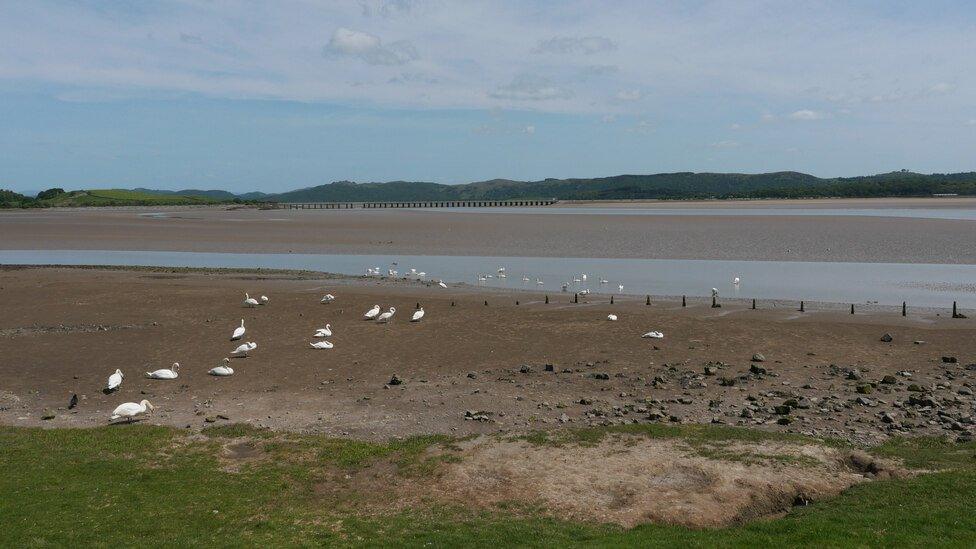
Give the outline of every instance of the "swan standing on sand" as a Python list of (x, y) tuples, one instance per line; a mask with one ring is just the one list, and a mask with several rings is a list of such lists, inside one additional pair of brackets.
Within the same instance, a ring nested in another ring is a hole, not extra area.
[(178, 376), (179, 363), (173, 363), (170, 369), (159, 369), (152, 372), (146, 372), (146, 378), (166, 380), (176, 379)]
[(711, 290), (711, 296), (713, 297), (717, 297), (719, 296), (719, 292), (718, 289), (713, 287)]
[(106, 388), (107, 391), (113, 391), (117, 389), (121, 384), (123, 380), (123, 374), (121, 370), (117, 369), (115, 373), (111, 374), (108, 380)]
[(314, 337), (319, 338), (332, 336), (333, 333), (331, 329), (331, 324), (326, 324), (326, 327), (317, 329)]
[(248, 357), (248, 352), (254, 350), (257, 346), (257, 344), (253, 342), (247, 342), (237, 347), (231, 354), (244, 357)]
[(327, 294), (321, 298), (320, 304), (321, 303), (330, 303), (334, 301), (335, 300), (335, 296), (331, 294)]
[(368, 320), (372, 320), (376, 318), (376, 317), (380, 312), (380, 305), (375, 305), (363, 315), (364, 319)]
[(425, 313), (423, 308), (421, 306), (421, 308), (414, 312), (413, 314), (410, 322), (418, 322), (423, 318)]
[(394, 315), (396, 311), (395, 307), (391, 306), (388, 311), (383, 313), (376, 318), (377, 323), (385, 323), (389, 321)]
[(269, 299), (267, 296), (263, 295), (260, 298), (260, 305), (264, 305), (268, 304), (269, 300)]
[(235, 329), (230, 339), (232, 341), (238, 340), (242, 338), (246, 330), (244, 326), (244, 320), (242, 317), (241, 321), (241, 325)]
[(250, 297), (248, 293), (246, 291), (245, 295), (245, 299), (242, 304), (246, 307), (254, 307), (258, 306), (258, 301), (255, 299)]
[(113, 410), (110, 420), (114, 420), (124, 418), (131, 422), (133, 418), (139, 415), (145, 414), (154, 410), (154, 406), (147, 400), (143, 400), (139, 403), (129, 402), (120, 405)]
[(618, 319), (617, 315), (613, 314), (609, 314), (607, 317), (607, 320), (610, 321), (617, 321)]
[(229, 365), (230, 359), (225, 357), (222, 364), (213, 368), (209, 370), (208, 374), (215, 376), (228, 376), (233, 375), (234, 371)]
[(326, 341), (318, 341), (309, 344), (314, 349), (332, 349), (334, 346), (332, 342)]
[(443, 288), (447, 288), (446, 282), (445, 284), (443, 281), (443, 280), (439, 281), (438, 282), (438, 286), (442, 287)]

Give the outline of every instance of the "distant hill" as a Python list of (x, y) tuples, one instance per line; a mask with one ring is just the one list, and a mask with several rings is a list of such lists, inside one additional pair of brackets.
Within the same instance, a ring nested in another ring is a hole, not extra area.
[(48, 188), (35, 199), (7, 191), (0, 191), (0, 207), (43, 207), (47, 206), (204, 204), (239, 202), (339, 202), (545, 199), (554, 198), (562, 200), (788, 198), (931, 196), (935, 194), (952, 194), (976, 196), (976, 172), (944, 174), (920, 174), (904, 170), (876, 175), (842, 178), (821, 178), (797, 172), (778, 172), (758, 174), (681, 172), (644, 175), (623, 175), (595, 178), (547, 179), (536, 181), (521, 181), (498, 179), (455, 185), (421, 182), (396, 181), (380, 183), (358, 183), (342, 181), (276, 194), (253, 192), (238, 195), (222, 190), (196, 190), (168, 191), (151, 189), (66, 191)]
[(450, 185), (422, 182), (355, 183), (342, 181), (264, 197), (267, 201), (286, 202), (400, 201), (545, 199), (578, 200), (646, 199), (765, 198), (913, 196), (928, 196), (941, 193), (976, 195), (976, 172), (925, 175), (909, 172), (899, 172), (852, 178), (821, 178), (797, 172), (779, 172), (759, 174), (680, 172), (676, 173), (645, 175), (626, 175), (581, 179), (549, 179), (528, 182), (499, 179), (459, 185)]

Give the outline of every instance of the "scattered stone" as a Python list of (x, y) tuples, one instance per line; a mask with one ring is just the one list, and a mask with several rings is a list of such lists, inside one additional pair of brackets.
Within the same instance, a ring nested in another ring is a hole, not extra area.
[(534, 372), (533, 371), (532, 367), (528, 365), (523, 365), (519, 368), (520, 373), (526, 374)]
[(910, 392), (924, 392), (924, 390), (920, 385), (916, 384), (910, 384), (906, 389)]
[(871, 394), (873, 391), (873, 387), (869, 384), (861, 384), (856, 387), (856, 392), (860, 394)]
[(704, 368), (704, 375), (709, 376), (713, 376), (717, 375), (718, 371), (718, 367), (711, 365), (706, 365)]
[(755, 353), (752, 357), (752, 361), (755, 362), (764, 362), (767, 360), (766, 359), (763, 354), (759, 353)]
[(57, 416), (56, 415), (54, 411), (50, 409), (46, 409), (42, 412), (41, 419), (44, 420), (49, 420), (53, 419)]
[(610, 378), (609, 374), (607, 373), (602, 372), (598, 372), (596, 373), (592, 373), (591, 376), (593, 379), (602, 380), (609, 380)]
[(544, 371), (549, 372), (553, 372), (555, 371), (554, 366), (553, 364), (546, 364), (544, 367)]
[(388, 383), (388, 385), (393, 386), (400, 385), (404, 382), (403, 381), (397, 374), (394, 374)]
[(752, 364), (750, 367), (750, 373), (757, 375), (764, 375), (768, 373), (768, 371), (764, 368), (756, 364)]
[(890, 333), (884, 333), (880, 340), (887, 343), (893, 341), (893, 338)]
[(492, 413), (487, 411), (467, 410), (464, 413), (464, 419), (467, 420), (485, 422), (489, 422), (493, 421), (491, 418)]
[(779, 417), (776, 422), (779, 425), (788, 425), (792, 423), (792, 419), (790, 417), (782, 416), (784, 417)]
[(857, 369), (851, 369), (847, 374), (846, 378), (850, 380), (861, 380), (862, 376), (859, 370)]
[(895, 376), (889, 375), (885, 375), (880, 382), (880, 383), (888, 385), (891, 385), (896, 384), (897, 380)]
[(955, 364), (958, 362), (956, 357), (952, 356), (943, 356), (941, 357), (942, 363), (951, 364)]

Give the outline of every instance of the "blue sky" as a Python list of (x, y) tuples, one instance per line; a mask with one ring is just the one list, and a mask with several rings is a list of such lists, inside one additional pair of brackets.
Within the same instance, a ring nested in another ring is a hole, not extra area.
[(677, 171), (802, 171), (822, 176), (857, 175), (906, 168), (927, 173), (976, 170), (976, 5), (970, 2), (720, 2), (458, 1), (368, 0), (344, 2), (196, 0), (161, 2), (6, 0), (0, 8), (0, 189), (136, 187), (281, 191), (345, 179), (357, 181), (416, 180), (457, 183), (497, 177), (531, 179)]

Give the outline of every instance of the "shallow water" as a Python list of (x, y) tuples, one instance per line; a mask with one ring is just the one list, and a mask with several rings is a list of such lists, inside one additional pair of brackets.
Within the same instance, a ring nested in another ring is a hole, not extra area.
[(661, 208), (642, 206), (624, 207), (521, 207), (463, 208), (416, 208), (421, 211), (468, 213), (546, 214), (557, 215), (625, 215), (666, 216), (818, 216), (889, 217), (956, 220), (976, 220), (976, 209), (966, 208), (796, 208), (773, 207), (671, 208)]
[[(1, 250), (0, 264), (134, 265), (138, 266), (306, 269), (352, 275), (363, 275), (367, 266), (379, 267), (385, 274), (392, 263), (403, 277), (411, 268), (426, 272), (428, 279), (443, 279), (447, 284), (461, 282), (485, 286), (559, 292), (563, 283), (569, 283), (568, 292), (589, 288), (593, 293), (707, 296), (714, 286), (723, 297), (819, 301), (843, 303), (877, 303), (896, 306), (906, 300), (911, 307), (950, 307), (955, 299), (961, 307), (976, 308), (976, 265), (808, 262), (510, 257), (293, 254), (251, 254), (139, 251)], [(506, 267), (508, 278), (498, 278), (498, 267)], [(583, 272), (588, 275), (586, 282), (573, 283)], [(742, 279), (737, 287), (730, 282), (736, 275)], [(493, 276), (480, 283), (478, 274)]]

